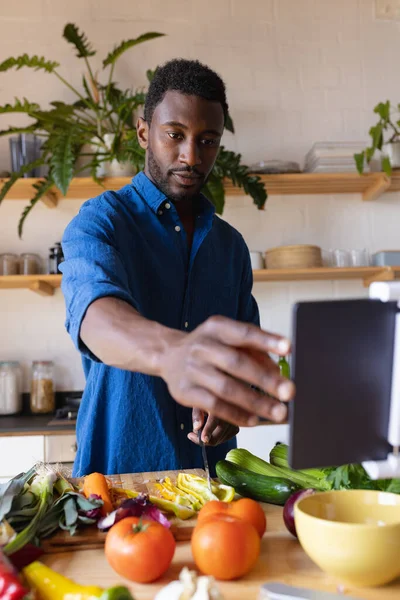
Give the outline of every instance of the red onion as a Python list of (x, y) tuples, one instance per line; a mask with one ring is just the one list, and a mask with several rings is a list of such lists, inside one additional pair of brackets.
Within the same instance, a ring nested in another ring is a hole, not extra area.
[(306, 497), (315, 493), (315, 489), (306, 489), (304, 490), (299, 490), (289, 497), (285, 504), (283, 511), (283, 517), (285, 525), (287, 529), (293, 536), (297, 538), (294, 516), (294, 506), (297, 501), (304, 497)]

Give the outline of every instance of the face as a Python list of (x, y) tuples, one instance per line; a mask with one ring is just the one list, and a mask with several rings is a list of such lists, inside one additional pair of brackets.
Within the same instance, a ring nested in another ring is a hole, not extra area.
[(224, 127), (224, 116), (222, 106), (217, 102), (212, 102), (196, 96), (190, 96), (174, 91), (168, 91), (161, 102), (154, 111), (150, 126), (142, 119), (138, 119), (137, 130), (140, 145), (146, 149), (146, 160), (145, 173), (166, 196), (175, 201), (190, 199), (198, 195), (215, 163)]

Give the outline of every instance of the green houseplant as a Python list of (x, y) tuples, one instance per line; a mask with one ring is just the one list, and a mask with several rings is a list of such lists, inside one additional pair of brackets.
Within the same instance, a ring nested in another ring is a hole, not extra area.
[(382, 169), (389, 177), (392, 172), (392, 168), (400, 168), (400, 122), (399, 118), (400, 108), (400, 104), (394, 109), (389, 100), (382, 104), (382, 102), (375, 106), (374, 113), (378, 115), (379, 119), (377, 123), (369, 129), (369, 133), (371, 140), (371, 145), (360, 153), (354, 155), (358, 173), (363, 174), (365, 163), (370, 163), (377, 150), (382, 151), (384, 146), (386, 146), (386, 153), (382, 158)]
[[(89, 59), (97, 53), (86, 37), (75, 25), (70, 23), (65, 26), (62, 36), (76, 49), (76, 56), (85, 62), (85, 72), (82, 76), (82, 90), (75, 89), (58, 71), (59, 63), (37, 56), (24, 55), (9, 58), (0, 64), (0, 71), (25, 67), (46, 72), (56, 77), (75, 94), (74, 102), (52, 101), (48, 110), (44, 110), (37, 104), (26, 99), (15, 99), (15, 103), (0, 106), (0, 113), (25, 113), (34, 121), (25, 127), (13, 127), (0, 131), (1, 136), (26, 133), (33, 133), (42, 139), (42, 156), (13, 174), (0, 191), (0, 203), (19, 178), (32, 169), (42, 165), (48, 167), (48, 175), (34, 184), (35, 192), (22, 214), (18, 226), (18, 233), (21, 238), (25, 220), (35, 205), (53, 186), (57, 186), (65, 196), (72, 178), (87, 172), (101, 185), (101, 167), (116, 161), (121, 164), (131, 163), (136, 171), (144, 167), (144, 153), (138, 144), (134, 120), (135, 113), (144, 105), (146, 94), (145, 89), (121, 90), (113, 80), (114, 69), (117, 61), (127, 50), (141, 43), (163, 36), (162, 33), (150, 32), (133, 39), (122, 42), (111, 51), (102, 62), (102, 78), (94, 74)], [(247, 167), (241, 163), (241, 155), (221, 147), (215, 166), (203, 191), (215, 205), (217, 213), (222, 214), (225, 200), (223, 180), (227, 178), (251, 196), (258, 208), (262, 209), (268, 196), (260, 177), (250, 174)], [(234, 132), (233, 122), (229, 116), (226, 125), (227, 129)], [(147, 76), (150, 81), (154, 73), (147, 70)]]

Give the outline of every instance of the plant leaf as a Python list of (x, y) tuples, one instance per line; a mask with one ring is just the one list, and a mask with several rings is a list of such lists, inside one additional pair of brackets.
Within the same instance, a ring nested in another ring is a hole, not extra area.
[(35, 124), (30, 126), (24, 127), (11, 127), (6, 130), (0, 130), (0, 137), (8, 135), (12, 135), (16, 134), (17, 135), (23, 133), (31, 133), (35, 132), (38, 128), (37, 124)]
[(362, 174), (364, 170), (364, 166), (365, 152), (363, 151), (364, 152), (354, 154), (354, 159), (356, 164), (357, 170), (359, 174)]
[(387, 122), (390, 118), (390, 109), (391, 105), (389, 100), (384, 103), (380, 103), (374, 108), (374, 112), (380, 116), (383, 121)]
[(376, 126), (371, 127), (369, 133), (372, 139), (372, 148), (381, 150), (382, 149), (383, 139), (383, 125), (380, 121)]
[(37, 183), (33, 184), (33, 186), (36, 190), (36, 193), (29, 203), (25, 208), (22, 213), (18, 225), (18, 234), (20, 239), (22, 238), (23, 226), (26, 219), (29, 214), (33, 208), (37, 203), (54, 185), (54, 181), (50, 178), (49, 178)]
[(157, 69), (153, 70), (149, 69), (146, 72), (146, 76), (150, 84), (153, 79)]
[(73, 172), (75, 157), (73, 150), (73, 139), (74, 133), (73, 129), (68, 129), (59, 133), (55, 140), (55, 142), (52, 148), (53, 153), (50, 162), (52, 169), (52, 176), (57, 186), (65, 197), (71, 180), (73, 176)]
[(233, 121), (229, 113), (228, 113), (226, 117), (225, 124), (225, 128), (232, 133), (235, 133)]
[(65, 26), (63, 33), (63, 37), (77, 49), (77, 57), (81, 58), (86, 57), (92, 56), (96, 54), (96, 52), (91, 46), (87, 39), (86, 35), (82, 32), (81, 34), (78, 28), (74, 23), (70, 23)]
[(15, 101), (14, 105), (8, 104), (3, 105), (5, 106), (0, 106), (0, 113), (17, 113), (19, 112), (24, 113), (28, 113), (35, 111), (40, 110), (40, 106), (36, 103), (30, 103), (25, 97), (22, 101), (15, 97)]
[(44, 159), (40, 158), (28, 164), (23, 166), (18, 172), (13, 172), (8, 180), (4, 184), (0, 191), (0, 204), (4, 198), (16, 181), (26, 173), (35, 168), (44, 164)]
[(392, 168), (389, 157), (388, 156), (384, 156), (383, 158), (382, 156), (382, 168), (385, 173), (390, 177), (392, 174)]
[(225, 201), (225, 193), (224, 189), (223, 180), (217, 176), (212, 173), (211, 174), (207, 182), (202, 191), (205, 196), (214, 204), (217, 214), (222, 214), (223, 212)]
[(113, 49), (103, 61), (103, 68), (115, 63), (118, 58), (125, 52), (129, 49), (139, 44), (165, 35), (164, 33), (153, 32), (149, 32), (136, 38), (121, 42), (121, 44)]
[(28, 67), (37, 70), (44, 70), (49, 73), (54, 72), (57, 67), (60, 66), (60, 63), (53, 61), (47, 61), (44, 57), (40, 57), (36, 55), (29, 57), (26, 53), (16, 58), (12, 57), (8, 58), (0, 64), (0, 71), (6, 71), (10, 69), (15, 68), (18, 70), (24, 67)]

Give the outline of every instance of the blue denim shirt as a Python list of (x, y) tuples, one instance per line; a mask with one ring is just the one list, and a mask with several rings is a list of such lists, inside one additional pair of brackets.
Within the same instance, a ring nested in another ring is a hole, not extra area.
[[(171, 328), (190, 332), (212, 315), (222, 315), (238, 320), (259, 324), (258, 307), (252, 295), (252, 273), (248, 249), (241, 235), (231, 226), (214, 214), (214, 207), (204, 196), (200, 196), (192, 247), (189, 255), (185, 231), (173, 204), (142, 172), (118, 192), (107, 191), (83, 204), (79, 213), (66, 228), (62, 243), (65, 259), (61, 267), (63, 273), (62, 286), (66, 304), (66, 327), (82, 357), (86, 383), (77, 421), (77, 454), (74, 466), (74, 476), (80, 476), (95, 471), (107, 474), (203, 467), (200, 448), (186, 438), (192, 427), (192, 410), (175, 402), (161, 378), (107, 366), (91, 353), (80, 338), (81, 323), (90, 304), (101, 297), (117, 297), (131, 305), (143, 316)], [(217, 447), (208, 448), (210, 468), (214, 474), (216, 464), (237, 442), (233, 440)]]

